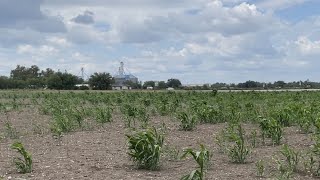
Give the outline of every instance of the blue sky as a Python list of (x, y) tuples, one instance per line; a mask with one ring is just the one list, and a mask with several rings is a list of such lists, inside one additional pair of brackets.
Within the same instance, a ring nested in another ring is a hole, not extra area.
[(42, 68), (49, 67), (55, 70), (65, 70), (78, 75), (82, 66), (88, 75), (94, 72), (108, 72), (114, 75), (121, 60), (125, 63), (126, 69), (143, 81), (150, 80), (166, 80), (170, 78), (179, 78), (185, 84), (191, 83), (240, 82), (251, 80), (270, 82), (278, 80), (292, 81), (297, 80), (307, 80), (320, 81), (319, 61), (320, 51), (320, 0), (163, 0), (64, 0), (0, 0), (0, 75), (9, 75), (11, 70), (18, 64), (28, 66), (35, 64)]

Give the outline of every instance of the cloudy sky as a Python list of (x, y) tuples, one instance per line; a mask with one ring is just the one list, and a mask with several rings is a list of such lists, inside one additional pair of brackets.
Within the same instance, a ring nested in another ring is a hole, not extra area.
[(127, 71), (139, 77), (141, 81), (152, 80), (166, 80), (170, 78), (179, 78), (185, 84), (190, 83), (239, 82), (250, 80), (263, 81), (268, 82), (278, 80), (292, 81), (309, 79), (315, 81), (320, 81), (320, 0), (314, 0), (0, 0), (0, 75), (9, 75), (11, 69), (15, 68), (17, 64), (28, 66), (35, 64), (42, 68), (50, 67), (55, 70), (67, 71), (79, 75), (82, 66), (88, 75), (94, 72), (107, 72), (115, 74), (121, 60), (125, 63)]

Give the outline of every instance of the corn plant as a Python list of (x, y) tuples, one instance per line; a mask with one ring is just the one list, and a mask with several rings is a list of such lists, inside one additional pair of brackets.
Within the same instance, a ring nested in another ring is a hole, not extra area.
[(11, 147), (12, 149), (17, 151), (23, 158), (17, 157), (14, 158), (14, 162), (19, 173), (30, 173), (32, 170), (32, 157), (30, 153), (26, 151), (22, 143), (20, 142), (14, 142)]
[(113, 121), (112, 120), (112, 116), (111, 111), (109, 108), (97, 108), (96, 111), (95, 117), (97, 122), (103, 124), (109, 122)]
[(51, 125), (51, 131), (56, 135), (59, 137), (63, 134), (61, 133), (71, 132), (73, 130), (74, 126), (74, 121), (68, 116), (64, 114), (60, 113), (55, 113), (53, 117), (53, 121)]
[(264, 143), (266, 137), (271, 138), (273, 144), (278, 145), (281, 143), (282, 136), (283, 132), (281, 124), (276, 120), (272, 118), (270, 119), (268, 119), (260, 117), (259, 116), (260, 120), (260, 126), (262, 133), (262, 138)]
[(200, 151), (194, 151), (193, 149), (189, 149), (185, 150), (185, 151), (181, 158), (185, 158), (187, 155), (191, 155), (194, 160), (195, 160), (199, 167), (198, 167), (199, 169), (194, 170), (189, 174), (182, 177), (181, 180), (204, 180), (205, 178), (205, 172), (209, 165), (211, 156), (209, 151), (206, 149), (204, 145), (200, 144)]
[(296, 171), (296, 168), (299, 162), (299, 158), (300, 156), (299, 152), (298, 152), (291, 148), (286, 144), (282, 147), (282, 148), (280, 152), (281, 152), (282, 155), (286, 158), (286, 162), (288, 166), (292, 171)]
[(255, 164), (257, 172), (257, 176), (259, 177), (263, 177), (264, 176), (265, 168), (264, 162), (261, 160), (260, 160), (255, 163)]
[(185, 112), (182, 111), (177, 113), (177, 119), (180, 120), (180, 129), (186, 131), (190, 131), (194, 129), (196, 125), (196, 120), (194, 116), (190, 115), (189, 115)]
[(138, 120), (143, 124), (140, 125), (144, 128), (146, 128), (147, 127), (150, 120), (150, 117), (148, 113), (146, 108), (142, 107), (141, 107), (137, 109), (137, 116)]
[(254, 149), (256, 147), (257, 141), (257, 131), (255, 130), (254, 129), (251, 133), (250, 139), (251, 141), (251, 145)]
[(128, 154), (135, 163), (137, 163), (138, 167), (141, 168), (150, 170), (154, 170), (158, 168), (160, 160), (160, 155), (161, 155), (164, 138), (163, 135), (159, 134), (155, 128), (151, 129), (149, 129), (140, 131), (130, 135), (126, 135), (128, 140), (129, 150)]
[(19, 134), (17, 130), (13, 126), (11, 123), (12, 122), (6, 121), (5, 124), (5, 131), (6, 137), (9, 137), (11, 139), (17, 139), (19, 138)]
[(135, 125), (135, 119), (137, 116), (138, 112), (137, 108), (133, 106), (128, 104), (124, 104), (121, 108), (121, 112), (123, 113), (126, 127), (131, 127), (133, 121), (133, 125)]
[(233, 144), (229, 147), (227, 149), (228, 155), (234, 163), (245, 163), (245, 161), (247, 157), (250, 153), (249, 147), (245, 145), (245, 133), (241, 125), (239, 124), (238, 123), (237, 128), (234, 132), (232, 132), (227, 136), (229, 136), (228, 138), (233, 141)]

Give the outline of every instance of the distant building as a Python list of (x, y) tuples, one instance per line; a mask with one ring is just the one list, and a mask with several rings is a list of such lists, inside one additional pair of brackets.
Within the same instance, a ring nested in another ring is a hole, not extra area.
[(131, 74), (126, 74), (124, 68), (124, 63), (122, 62), (121, 61), (120, 66), (117, 75), (114, 76), (114, 84), (112, 85), (112, 89), (115, 90), (128, 90), (132, 89), (132, 86), (131, 88), (130, 83), (138, 83), (138, 78)]

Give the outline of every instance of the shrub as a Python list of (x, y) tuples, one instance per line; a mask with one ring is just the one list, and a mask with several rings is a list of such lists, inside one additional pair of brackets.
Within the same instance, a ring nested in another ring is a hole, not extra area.
[(20, 142), (16, 142), (12, 144), (11, 148), (18, 151), (17, 152), (24, 158), (15, 157), (14, 160), (14, 162), (19, 173), (30, 173), (32, 170), (32, 158), (31, 154), (26, 151), (22, 143)]
[(137, 163), (138, 167), (141, 168), (150, 170), (154, 170), (158, 168), (160, 160), (160, 155), (161, 155), (164, 137), (160, 134), (159, 134), (155, 128), (151, 129), (149, 129), (134, 133), (134, 134), (130, 135), (126, 135), (128, 139), (129, 149), (129, 155), (132, 159), (133, 161)]

